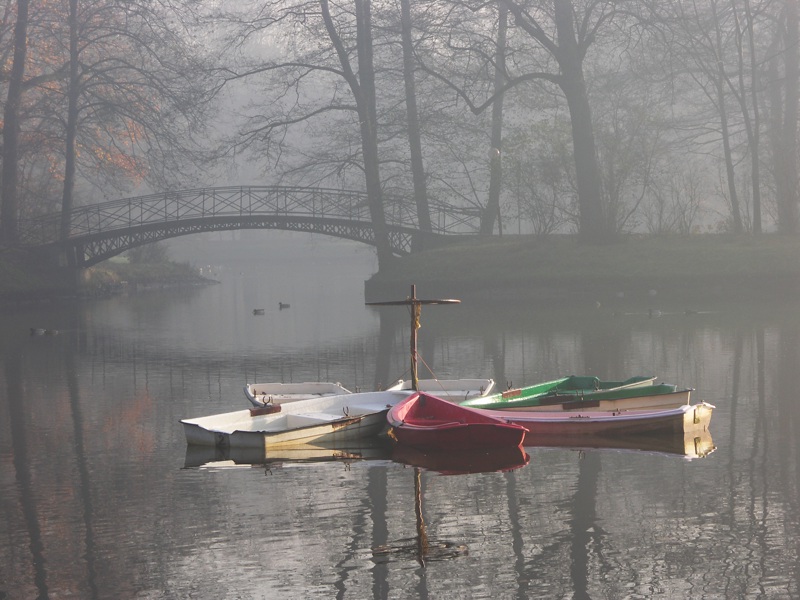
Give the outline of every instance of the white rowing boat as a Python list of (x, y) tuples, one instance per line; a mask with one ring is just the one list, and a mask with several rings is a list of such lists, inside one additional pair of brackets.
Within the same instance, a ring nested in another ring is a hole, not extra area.
[(267, 404), (277, 404), (326, 396), (350, 394), (351, 391), (343, 387), (340, 383), (326, 382), (310, 382), (288, 383), (269, 382), (267, 383), (258, 383), (246, 384), (243, 391), (246, 397), (254, 407), (262, 407)]
[(394, 390), (326, 396), (201, 417), (181, 420), (188, 444), (237, 448), (267, 448), (285, 444), (307, 443), (312, 441), (335, 442), (370, 437), (378, 434), (386, 425), (386, 410), (413, 392), (402, 390)]
[[(486, 396), (494, 390), (495, 383), (494, 379), (420, 379), (417, 383), (417, 391), (424, 392), (455, 402), (459, 402), (468, 399)], [(412, 391), (413, 384), (412, 380), (399, 380), (387, 390), (396, 390)]]
[[(299, 400), (354, 393), (338, 383), (328, 382), (313, 382), (283, 383), (269, 382), (246, 384), (243, 389), (245, 396), (253, 406), (258, 408), (272, 404), (282, 404)], [(493, 379), (423, 379), (418, 381), (418, 389), (456, 402), (487, 395), (493, 391), (495, 384)], [(412, 391), (412, 381), (400, 379), (386, 390), (393, 391)]]

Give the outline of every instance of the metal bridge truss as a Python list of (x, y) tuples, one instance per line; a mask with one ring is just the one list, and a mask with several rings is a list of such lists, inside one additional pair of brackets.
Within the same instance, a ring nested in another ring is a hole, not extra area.
[[(375, 236), (370, 217), (366, 193), (332, 189), (277, 186), (208, 188), (121, 199), (75, 209), (71, 214), (69, 240), (59, 241), (60, 215), (54, 214), (21, 222), (21, 241), (29, 246), (56, 247), (69, 254), (77, 266), (90, 266), (134, 247), (173, 237), (202, 232), (241, 229), (276, 229), (317, 233), (353, 240), (375, 245)], [(391, 249), (398, 255), (408, 254), (419, 234), (414, 203), (390, 197), (385, 199), (385, 214)], [(476, 233), (479, 226), (479, 211), (475, 209), (460, 209), (434, 204), (431, 208), (435, 235)]]

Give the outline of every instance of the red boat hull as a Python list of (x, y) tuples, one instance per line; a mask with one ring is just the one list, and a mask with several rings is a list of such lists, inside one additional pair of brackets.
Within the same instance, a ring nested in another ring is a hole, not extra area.
[(387, 419), (392, 429), (390, 434), (398, 443), (420, 448), (451, 450), (483, 449), (516, 447), (521, 445), (527, 431), (525, 427), (508, 422), (505, 418), (490, 416), (481, 411), (461, 406), (423, 392), (417, 392), (391, 408), (387, 414)]

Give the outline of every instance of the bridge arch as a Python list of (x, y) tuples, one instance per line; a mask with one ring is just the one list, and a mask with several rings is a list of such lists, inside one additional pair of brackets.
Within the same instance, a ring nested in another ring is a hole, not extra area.
[[(375, 237), (369, 213), (366, 194), (358, 191), (280, 186), (206, 188), (120, 199), (74, 209), (71, 214), (69, 238), (65, 241), (59, 240), (60, 214), (53, 214), (21, 223), (20, 237), (24, 244), (57, 252), (72, 264), (81, 267), (91, 266), (135, 247), (170, 238), (202, 232), (248, 229), (275, 229), (323, 234), (375, 245)], [(479, 211), (433, 204), (434, 233), (423, 233), (418, 229), (413, 202), (388, 197), (385, 208), (391, 250), (397, 255), (404, 255), (429, 244), (433, 238), (453, 233), (478, 233)]]

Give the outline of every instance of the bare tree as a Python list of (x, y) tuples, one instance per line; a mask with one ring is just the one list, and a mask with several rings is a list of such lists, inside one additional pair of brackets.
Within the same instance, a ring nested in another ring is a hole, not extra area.
[[(706, 97), (706, 103), (713, 111), (714, 119), (698, 110), (693, 115), (696, 121), (693, 138), (686, 137), (687, 144), (692, 142), (696, 148), (709, 148), (709, 140), (720, 144), (722, 161), (725, 169), (725, 196), (731, 216), (725, 219), (732, 231), (742, 232), (751, 224), (754, 234), (762, 231), (762, 190), (764, 183), (760, 173), (765, 160), (761, 150), (762, 115), (764, 106), (769, 99), (774, 160), (784, 160), (774, 153), (775, 141), (786, 136), (796, 137), (796, 127), (785, 121), (783, 108), (791, 95), (791, 78), (785, 79), (777, 73), (785, 64), (791, 71), (795, 46), (784, 47), (786, 27), (773, 27), (774, 22), (787, 23), (785, 10), (778, 17), (777, 8), (788, 5), (784, 0), (714, 0), (710, 2), (684, 1), (675, 0), (646, 3), (651, 9), (648, 24), (654, 29), (664, 29), (665, 51), (675, 58), (672, 66), (677, 77), (689, 76), (695, 87)], [(766, 77), (765, 63), (773, 65), (774, 77)], [(772, 91), (764, 97), (767, 79), (773, 82)], [(748, 182), (749, 193), (742, 193), (741, 182)], [(752, 205), (752, 221), (743, 212)], [(775, 173), (787, 171), (776, 163)], [(790, 95), (782, 98), (780, 88)], [(683, 104), (688, 105), (692, 101), (684, 97)], [(749, 167), (749, 176), (741, 173)], [(785, 187), (784, 183), (777, 183), (777, 188)], [(789, 143), (784, 139), (777, 144)]]
[(245, 58), (241, 67), (228, 69), (230, 81), (257, 82), (260, 76), (268, 77), (264, 87), (269, 95), (268, 99), (254, 103), (236, 143), (237, 148), (253, 150), (282, 158), (293, 128), (301, 126), (309, 128), (326, 118), (325, 129), (330, 128), (336, 115), (346, 115), (359, 134), (358, 152), (345, 142), (345, 152), (340, 152), (338, 170), (354, 166), (361, 169), (367, 192), (379, 263), (384, 264), (392, 257), (385, 217), (378, 147), (378, 124), (374, 58), (371, 0), (355, 0), (336, 3), (320, 0), (315, 2), (266, 2), (256, 15), (227, 13), (221, 17), (237, 29), (230, 40), (230, 49), (240, 51), (254, 38), (270, 34), (285, 44), (272, 48), (268, 57)]
[(775, 185), (778, 232), (792, 234), (798, 231), (798, 189), (797, 166), (798, 136), (798, 104), (800, 96), (800, 59), (798, 45), (800, 41), (800, 17), (796, 0), (783, 0), (781, 12), (776, 22), (768, 66), (769, 80), (768, 104), (769, 108), (769, 133)]
[(654, 185), (643, 210), (644, 222), (648, 232), (655, 234), (676, 234), (689, 235), (697, 225), (698, 219), (701, 214), (703, 193), (702, 184), (702, 179), (696, 167), (685, 166), (678, 164), (656, 177), (663, 180)]
[[(737, 74), (736, 83), (728, 82), (736, 97), (743, 115), (751, 161), (751, 181), (753, 216), (753, 233), (758, 234), (762, 233), (761, 198), (761, 158), (760, 154), (761, 112), (759, 94), (759, 61), (756, 49), (756, 37), (755, 14), (750, 0), (742, 0), (743, 19), (739, 17), (735, 19)], [(735, 0), (731, 0), (731, 7), (734, 12), (740, 10)], [(745, 74), (749, 66), (749, 75)], [(745, 82), (748, 75), (750, 80)]]
[(28, 0), (16, 0), (16, 19), (14, 31), (14, 49), (12, 65), (3, 117), (3, 147), (1, 200), (0, 205), (0, 217), (2, 224), (0, 239), (4, 244), (13, 245), (18, 241), (18, 205), (17, 194), (19, 119), (19, 112), (22, 95), (27, 51)]
[(168, 187), (168, 179), (175, 180), (185, 165), (203, 158), (195, 139), (201, 139), (205, 130), (205, 111), (216, 89), (198, 48), (191, 48), (183, 32), (172, 29), (179, 16), (147, 2), (121, 10), (117, 0), (87, 3), (69, 0), (66, 60), (69, 74), (63, 87), (65, 117), (54, 122), (55, 129), (63, 128), (65, 138), (61, 236), (69, 235), (69, 216), (73, 206), (76, 172), (79, 166), (78, 144), (90, 151), (82, 153), (83, 168), (113, 181), (119, 173), (127, 180), (149, 180), (157, 182), (160, 187)]
[(558, 232), (566, 223), (568, 211), (567, 206), (567, 199), (571, 197), (572, 188), (567, 180), (568, 165), (564, 165), (564, 158), (569, 159), (566, 152), (558, 152), (556, 143), (548, 145), (548, 151), (540, 152), (533, 156), (527, 153), (519, 155), (513, 151), (514, 139), (507, 142), (507, 148), (512, 149), (506, 155), (507, 175), (507, 186), (513, 204), (516, 204), (517, 218), (529, 222), (534, 235), (545, 235)]
[[(34, 4), (36, 11), (30, 14), (26, 48), (27, 62), (21, 88), (25, 95), (24, 113), (17, 112), (17, 123), (22, 123), (25, 146), (18, 146), (16, 167), (12, 159), (3, 160), (3, 168), (14, 172), (3, 180), (16, 202), (4, 224), (10, 226), (17, 215), (53, 210), (52, 203), (37, 207), (32, 204), (32, 186), (22, 187), (13, 174), (26, 172), (26, 183), (46, 182), (51, 188), (57, 176), (62, 182), (62, 236), (67, 235), (74, 193), (79, 177), (97, 187), (114, 183), (114, 187), (154, 180), (162, 188), (186, 171), (183, 167), (206, 156), (193, 142), (193, 136), (202, 139), (205, 125), (203, 109), (216, 90), (200, 60), (201, 46), (191, 47), (190, 35), (174, 12), (168, 12), (163, 4), (147, 2), (119, 4), (117, 0), (90, 2), (71, 0), (63, 5), (58, 3)], [(15, 103), (6, 103), (5, 110), (12, 110)], [(173, 3), (171, 11), (180, 8), (180, 3)], [(6, 130), (11, 135), (20, 126)]]
[(414, 44), (412, 32), (413, 26), (410, 0), (400, 0), (401, 8), (401, 34), (403, 53), (403, 73), (405, 86), (409, 144), (412, 176), (419, 228), (424, 232), (432, 231), (425, 170), (424, 168), (415, 78)]
[(596, 241), (609, 237), (610, 232), (606, 229), (602, 203), (602, 181), (598, 163), (592, 114), (583, 69), (583, 63), (588, 50), (601, 28), (615, 16), (614, 3), (585, 2), (582, 14), (576, 10), (573, 0), (553, 0), (551, 13), (544, 9), (540, 3), (525, 3), (512, 0), (502, 0), (508, 7), (515, 20), (515, 24), (529, 35), (555, 62), (557, 69), (528, 74), (527, 78), (541, 78), (556, 84), (562, 90), (570, 111), (579, 210), (580, 236), (587, 240)]
[(508, 11), (506, 4), (500, 3), (498, 9), (496, 44), (496, 50), (494, 64), (494, 101), (492, 107), (491, 142), (490, 157), (490, 179), (487, 205), (481, 220), (481, 234), (488, 235), (493, 232), (495, 215), (502, 235), (502, 222), (500, 218), (500, 195), (502, 182), (503, 110), (504, 87), (506, 76), (506, 64), (505, 64)]

